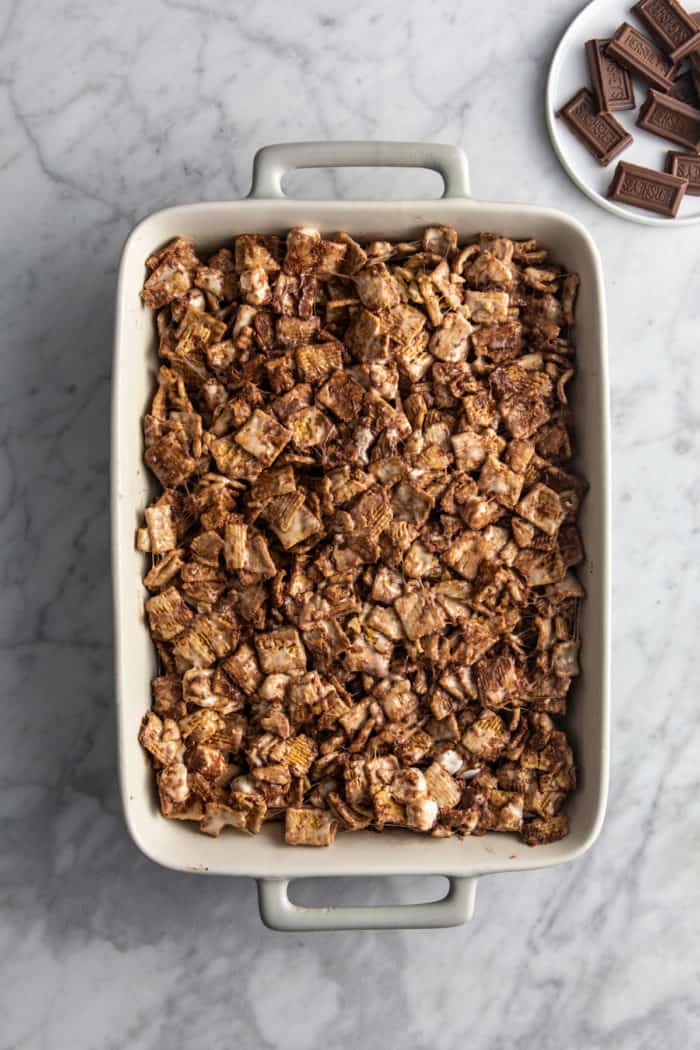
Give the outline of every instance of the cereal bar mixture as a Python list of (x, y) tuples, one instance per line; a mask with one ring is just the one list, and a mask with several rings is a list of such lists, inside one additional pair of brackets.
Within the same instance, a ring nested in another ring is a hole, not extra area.
[(564, 724), (569, 686), (578, 672), (578, 610), (584, 592), (572, 568), (584, 558), (575, 518), (587, 485), (569, 467), (572, 454), (567, 385), (575, 370), (573, 327), (578, 278), (554, 264), (541, 246), (486, 233), (460, 245), (455, 229), (429, 226), (416, 241), (358, 243), (345, 232), (323, 237), (316, 229), (292, 228), (284, 238), (246, 233), (212, 254), (198, 255), (193, 244), (179, 237), (148, 258), (142, 301), (155, 312), (160, 358), (157, 389), (144, 423), (146, 463), (163, 490), (145, 511), (136, 546), (151, 555), (145, 612), (161, 666), (138, 738), (152, 758), (163, 815), (197, 822), (202, 832), (217, 837), (227, 825), (255, 834), (267, 820), (281, 821), (289, 845), (327, 846), (340, 831), (393, 826), (440, 837), (515, 831), (529, 846), (555, 841), (568, 833), (563, 804), (575, 785), (574, 761)]

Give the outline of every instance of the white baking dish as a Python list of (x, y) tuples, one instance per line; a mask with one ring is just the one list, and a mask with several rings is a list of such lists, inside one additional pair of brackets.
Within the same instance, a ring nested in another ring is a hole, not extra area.
[[(279, 929), (329, 929), (448, 926), (464, 922), (472, 915), (477, 875), (550, 866), (574, 859), (593, 844), (603, 821), (608, 779), (609, 463), (605, 312), (601, 263), (593, 241), (580, 223), (558, 211), (534, 206), (485, 203), (470, 200), (466, 156), (456, 147), (402, 143), (325, 142), (278, 145), (261, 150), (255, 158), (252, 190), (248, 200), (178, 206), (152, 214), (133, 230), (124, 249), (119, 273), (113, 388), (112, 453), (112, 494), (117, 696), (121, 786), (127, 823), (134, 841), (147, 856), (165, 867), (190, 872), (257, 877), (261, 914), (266, 924)], [(576, 684), (569, 719), (581, 782), (568, 807), (571, 835), (557, 843), (530, 849), (510, 835), (493, 833), (477, 838), (436, 840), (406, 832), (341, 834), (330, 850), (285, 847), (278, 825), (269, 825), (255, 838), (229, 832), (214, 840), (200, 834), (194, 825), (164, 819), (157, 809), (153, 774), (137, 741), (139, 722), (150, 703), (150, 680), (156, 672), (154, 653), (144, 620), (143, 555), (134, 550), (134, 534), (154, 487), (142, 460), (141, 417), (153, 394), (156, 362), (153, 316), (138, 299), (148, 254), (178, 233), (192, 238), (203, 249), (216, 247), (242, 232), (282, 233), (295, 224), (317, 225), (324, 231), (346, 230), (356, 238), (411, 239), (432, 222), (453, 225), (464, 238), (485, 230), (520, 239), (534, 237), (551, 248), (555, 257), (582, 277), (578, 306), (578, 372), (573, 399), (578, 449), (577, 467), (591, 482), (580, 520), (587, 557), (581, 572), (588, 595), (582, 614), (582, 674)], [(283, 195), (281, 177), (295, 167), (344, 166), (409, 166), (433, 169), (442, 175), (446, 194), (439, 200), (398, 202), (294, 201)], [(303, 876), (371, 876), (441, 874), (450, 877), (450, 893), (435, 903), (373, 908), (299, 908), (288, 899), (288, 880)]]

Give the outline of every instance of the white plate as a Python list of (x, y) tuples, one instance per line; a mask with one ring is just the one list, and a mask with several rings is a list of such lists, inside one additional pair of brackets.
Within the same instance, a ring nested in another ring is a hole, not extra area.
[(546, 94), (546, 121), (554, 149), (568, 175), (588, 197), (603, 208), (628, 220), (655, 226), (681, 226), (700, 222), (700, 197), (686, 197), (681, 204), (677, 217), (670, 219), (608, 200), (606, 194), (618, 160), (622, 160), (659, 170), (665, 170), (666, 150), (682, 148), (638, 128), (635, 123), (641, 104), (646, 97), (650, 84), (633, 74), (635, 97), (638, 104), (636, 109), (612, 114), (634, 136), (634, 141), (606, 167), (601, 167), (555, 113), (583, 86), (590, 86), (584, 43), (591, 38), (610, 38), (624, 20), (647, 33), (631, 11), (631, 0), (594, 0), (584, 8), (567, 29), (554, 54), (549, 73)]

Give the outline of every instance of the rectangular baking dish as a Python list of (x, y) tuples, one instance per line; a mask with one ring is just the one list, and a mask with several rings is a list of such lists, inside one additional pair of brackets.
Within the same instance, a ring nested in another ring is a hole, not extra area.
[[(573, 860), (593, 844), (603, 821), (608, 783), (609, 661), (609, 430), (604, 290), (600, 258), (591, 237), (580, 223), (559, 211), (535, 206), (478, 202), (469, 197), (467, 158), (456, 146), (411, 143), (325, 142), (276, 145), (261, 149), (254, 160), (252, 191), (246, 200), (185, 205), (156, 212), (138, 224), (128, 238), (122, 256), (118, 283), (113, 383), (112, 452), (112, 529), (120, 785), (128, 828), (137, 846), (156, 863), (185, 872), (256, 877), (263, 922), (276, 929), (408, 928), (457, 925), (471, 918), (478, 875), (546, 867)], [(156, 672), (155, 657), (144, 618), (144, 556), (134, 549), (134, 536), (155, 486), (143, 463), (141, 419), (155, 388), (156, 355), (153, 315), (139, 300), (147, 255), (177, 234), (191, 237), (202, 250), (217, 248), (242, 232), (283, 233), (293, 225), (314, 225), (325, 231), (345, 230), (357, 238), (411, 240), (429, 223), (455, 226), (462, 239), (486, 230), (519, 239), (534, 237), (581, 280), (577, 311), (578, 371), (572, 397), (577, 443), (577, 468), (591, 483), (579, 520), (587, 557), (580, 573), (588, 595), (582, 614), (582, 673), (576, 684), (568, 716), (581, 783), (568, 806), (571, 830), (566, 840), (531, 849), (505, 833), (459, 839), (432, 839), (402, 831), (341, 834), (332, 848), (323, 850), (284, 846), (278, 825), (267, 825), (257, 837), (233, 833), (211, 840), (184, 822), (166, 820), (159, 814), (152, 771), (136, 738), (141, 718), (150, 705), (150, 681)], [(446, 189), (442, 199), (404, 202), (303, 201), (286, 198), (280, 185), (285, 174), (300, 167), (349, 166), (415, 166), (439, 172)], [(448, 876), (451, 885), (445, 899), (425, 904), (344, 908), (301, 908), (290, 902), (288, 880), (310, 876), (385, 876), (422, 874)]]

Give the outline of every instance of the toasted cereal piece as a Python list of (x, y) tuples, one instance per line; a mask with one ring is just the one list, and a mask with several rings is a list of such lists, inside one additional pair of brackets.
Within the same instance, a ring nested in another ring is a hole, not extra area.
[(367, 266), (356, 274), (354, 279), (358, 294), (363, 305), (369, 310), (391, 309), (400, 303), (400, 296), (396, 282), (384, 263), (379, 262)]
[(235, 441), (247, 452), (268, 467), (272, 464), (291, 438), (291, 432), (271, 416), (257, 408), (248, 421), (235, 435)]
[(452, 227), (441, 225), (429, 227), (424, 228), (422, 239), (422, 250), (438, 256), (446, 256), (451, 254), (457, 250), (458, 236), (457, 231)]
[(317, 400), (325, 407), (329, 409), (340, 419), (346, 423), (356, 419), (363, 403), (365, 395), (363, 388), (345, 373), (335, 370), (317, 393)]
[(255, 267), (244, 270), (240, 276), (240, 289), (242, 297), (247, 304), (258, 307), (268, 304), (271, 300), (272, 295), (266, 270), (262, 267)]
[(457, 469), (472, 472), (478, 470), (484, 463), (488, 455), (495, 454), (499, 451), (499, 442), (502, 447), (502, 440), (490, 429), (478, 431), (472, 427), (459, 433), (453, 434), (450, 439), (451, 445), (454, 452)]
[(185, 293), (192, 287), (192, 265), (182, 258), (180, 252), (173, 251), (165, 256), (162, 262), (154, 268), (144, 285), (141, 296), (145, 305), (153, 309), (159, 309)]
[(144, 578), (144, 584), (150, 591), (161, 591), (171, 584), (180, 571), (184, 563), (183, 551), (178, 549), (169, 552), (153, 565)]
[(542, 484), (535, 484), (518, 503), (517, 510), (520, 516), (530, 522), (549, 535), (555, 535), (564, 519), (565, 515), (559, 495), (553, 490)]
[(330, 811), (311, 808), (289, 807), (285, 811), (285, 842), (290, 845), (303, 846), (329, 846), (333, 844), (337, 829), (337, 822)]
[(254, 781), (260, 782), (264, 785), (272, 785), (283, 790), (287, 790), (291, 783), (291, 774), (287, 765), (280, 763), (272, 763), (268, 765), (254, 767), (251, 772)]
[(344, 336), (344, 344), (355, 359), (362, 361), (369, 361), (385, 358), (387, 354), (388, 338), (382, 319), (360, 305), (353, 313), (352, 318)]
[(350, 235), (342, 231), (335, 235), (334, 239), (346, 247), (346, 251), (343, 259), (342, 270), (345, 274), (352, 275), (362, 268), (365, 264), (367, 260), (367, 254), (364, 250)]
[(194, 618), (194, 614), (175, 587), (169, 587), (164, 591), (147, 600), (145, 605), (148, 616), (150, 630), (154, 637), (164, 641), (169, 641), (181, 634)]
[(144, 454), (144, 459), (147, 465), (156, 476), (164, 488), (173, 488), (184, 483), (194, 472), (196, 468), (196, 462), (187, 452), (180, 435), (174, 430), (167, 433), (148, 448)]
[(420, 382), (427, 374), (434, 362), (434, 358), (427, 350), (428, 338), (427, 333), (423, 332), (410, 342), (400, 344), (394, 348), (393, 353), (402, 374), (415, 383)]
[(227, 805), (223, 803), (207, 802), (200, 826), (201, 831), (213, 837), (218, 837), (225, 826), (229, 826), (255, 834), (259, 832), (266, 814), (267, 808), (265, 801), (262, 797), (242, 792), (234, 792), (231, 796), (231, 804)]
[(195, 270), (198, 264), (198, 260), (194, 250), (193, 243), (187, 238), (177, 236), (161, 248), (152, 253), (146, 260), (146, 266), (149, 271), (153, 271), (166, 259), (177, 259), (189, 270)]
[(195, 607), (198, 611), (202, 612), (210, 610), (226, 588), (226, 577), (219, 569), (196, 561), (192, 561), (183, 565), (180, 572), (182, 593)]
[(523, 340), (521, 323), (517, 321), (506, 321), (499, 324), (485, 324), (473, 330), (471, 337), (472, 345), (476, 354), (488, 357), (498, 364), (505, 363), (518, 357), (522, 350)]
[(470, 319), (476, 324), (489, 324), (505, 322), (508, 318), (509, 296), (508, 292), (494, 291), (482, 292), (469, 289), (466, 292), (466, 305), (468, 309)]
[(280, 346), (292, 348), (310, 342), (318, 331), (320, 326), (320, 318), (316, 316), (306, 319), (289, 316), (282, 316), (277, 319), (275, 326), (275, 337)]
[(370, 596), (371, 600), (375, 602), (380, 602), (384, 604), (392, 604), (395, 599), (403, 593), (403, 583), (401, 574), (385, 565), (380, 565), (377, 570), (374, 579)]
[(328, 439), (333, 431), (333, 425), (326, 415), (313, 405), (298, 410), (287, 418), (287, 424), (292, 436), (293, 443), (300, 449), (307, 449), (322, 446)]
[(527, 470), (532, 460), (534, 453), (534, 448), (531, 442), (523, 439), (513, 438), (508, 444), (506, 449), (504, 458), (508, 466), (517, 473), (524, 474)]
[(466, 358), (470, 333), (473, 331), (473, 327), (461, 312), (453, 312), (446, 315), (441, 326), (435, 330), (429, 341), (429, 351), (438, 359), (444, 361), (458, 361)]
[(181, 762), (176, 761), (166, 766), (161, 772), (158, 779), (160, 796), (175, 804), (182, 804), (188, 799), (190, 792), (187, 767)]
[(226, 705), (228, 699), (226, 694), (217, 693), (216, 688), (215, 670), (210, 668), (194, 667), (184, 672), (182, 679), (182, 694), (186, 703), (206, 708), (215, 708)]
[(157, 503), (152, 505), (145, 510), (145, 515), (150, 542), (149, 550), (154, 554), (162, 554), (174, 550), (177, 546), (177, 535), (172, 512), (172, 507), (168, 504), (161, 505)]
[(403, 566), (403, 572), (406, 577), (420, 579), (426, 577), (435, 577), (440, 575), (440, 562), (437, 556), (430, 551), (421, 541), (416, 540), (411, 546), (404, 557)]
[(294, 504), (291, 513), (278, 525), (275, 520), (270, 520), (270, 526), (284, 548), (288, 550), (322, 530), (322, 521), (306, 507), (303, 502), (299, 504)]
[(260, 684), (262, 677), (255, 652), (251, 645), (247, 642), (243, 642), (236, 650), (234, 654), (226, 658), (222, 665), (225, 672), (232, 677), (246, 695), (250, 696), (254, 693)]
[(231, 480), (243, 479), (247, 481), (255, 481), (264, 468), (264, 463), (241, 447), (234, 438), (227, 435), (226, 437), (208, 439), (209, 449), (214, 458), (218, 469), (223, 475)]
[(153, 701), (153, 711), (162, 718), (169, 718), (178, 721), (186, 715), (186, 706), (183, 700), (182, 682), (177, 674), (163, 674), (152, 679), (151, 686)]
[(432, 831), (437, 822), (439, 814), (438, 802), (433, 798), (428, 797), (415, 800), (406, 804), (405, 809), (405, 816), (406, 826), (417, 831), (424, 832)]
[(445, 617), (443, 611), (431, 592), (427, 589), (421, 588), (406, 593), (394, 601), (394, 607), (397, 612), (406, 635), (413, 640), (441, 630), (445, 624)]
[(516, 394), (504, 397), (499, 403), (499, 410), (503, 421), (510, 434), (515, 438), (528, 438), (541, 428), (550, 418), (551, 413), (544, 401), (540, 399), (534, 399), (526, 395), (522, 396)]
[(522, 574), (529, 586), (543, 586), (547, 584), (553, 584), (563, 580), (566, 573), (566, 567), (559, 553), (555, 552), (550, 553), (546, 552), (542, 553), (528, 549), (520, 551), (515, 560), (514, 567)]
[(442, 556), (444, 562), (465, 579), (472, 580), (476, 577), (480, 565), (486, 553), (486, 546), (483, 536), (477, 531), (465, 530), (454, 540)]
[(378, 786), (371, 789), (371, 800), (376, 827), (380, 830), (387, 824), (394, 825), (402, 825), (406, 823), (406, 806), (394, 799), (389, 788), (385, 786)]
[(510, 792), (493, 789), (487, 792), (487, 807), (481, 819), (480, 825), (483, 829), (501, 832), (514, 831), (520, 831), (523, 825), (523, 796), (516, 792)]
[(175, 641), (173, 648), (173, 652), (178, 660), (178, 668), (183, 671), (191, 667), (209, 667), (218, 659), (223, 659), (235, 648), (240, 632), (238, 622), (235, 617), (218, 615), (215, 611), (199, 615)]
[(240, 273), (247, 270), (261, 268), (270, 274), (279, 270), (279, 264), (277, 258), (279, 251), (279, 237), (244, 234), (235, 238), (235, 269)]
[(289, 230), (286, 240), (286, 252), (284, 262), (284, 271), (289, 274), (300, 274), (315, 269), (318, 263), (321, 240), (319, 231), (315, 229), (302, 227), (296, 227)]
[(495, 658), (482, 658), (476, 665), (476, 678), (479, 698), (484, 707), (490, 707), (497, 708), (512, 700), (514, 696), (518, 698), (521, 691), (520, 680), (518, 676), (513, 658), (509, 653), (503, 653)]
[(458, 805), (461, 795), (461, 790), (458, 784), (443, 765), (438, 762), (433, 762), (424, 773), (429, 796), (436, 801), (440, 810), (451, 809)]
[(327, 804), (343, 830), (353, 831), (365, 829), (372, 823), (372, 811), (365, 810), (361, 812), (352, 808), (336, 791), (330, 791), (326, 798)]
[(222, 751), (208, 743), (199, 743), (188, 749), (185, 754), (185, 763), (190, 772), (197, 773), (210, 780), (215, 780), (224, 774), (227, 764)]
[(434, 505), (434, 498), (408, 481), (403, 481), (393, 490), (391, 503), (394, 519), (418, 526), (425, 523)]
[(191, 743), (196, 744), (207, 740), (224, 730), (226, 725), (224, 718), (218, 713), (210, 709), (200, 709), (184, 716), (179, 723), (179, 728), (184, 739), (188, 745)]
[(152, 711), (148, 711), (143, 717), (139, 734), (139, 742), (159, 762), (165, 766), (182, 761), (183, 751), (181, 736), (177, 723), (173, 719), (167, 718), (161, 719)]
[(172, 802), (165, 793), (160, 792), (160, 775), (158, 778), (160, 810), (163, 816), (169, 819), (200, 821), (203, 814), (203, 805), (201, 799), (191, 792), (186, 801), (182, 803)]
[(303, 674), (306, 669), (306, 653), (298, 631), (290, 627), (256, 635), (254, 640), (262, 670), (266, 674), (283, 672), (295, 676)]
[(316, 745), (308, 735), (300, 734), (291, 739), (288, 753), (286, 759), (290, 769), (294, 776), (303, 777), (307, 775), (312, 764), (317, 755), (318, 751)]
[(564, 813), (546, 818), (536, 818), (525, 821), (520, 830), (520, 836), (523, 842), (530, 846), (541, 845), (558, 841), (566, 836), (569, 830), (568, 819)]
[(573, 677), (577, 676), (580, 672), (578, 661), (579, 642), (575, 641), (560, 642), (552, 647), (552, 670), (554, 674), (562, 676)]
[(489, 455), (486, 460), (479, 476), (479, 488), (487, 495), (509, 509), (513, 509), (517, 504), (523, 485), (523, 478), (510, 469), (493, 455)]
[(497, 406), (490, 393), (484, 389), (472, 394), (468, 394), (462, 398), (462, 403), (467, 420), (472, 428), (495, 428), (498, 424), (498, 413)]
[(507, 745), (510, 739), (510, 735), (502, 719), (496, 713), (488, 711), (484, 713), (481, 717), (471, 724), (462, 738), (462, 745), (475, 756), (490, 761), (499, 756)]
[(316, 385), (323, 382), (334, 371), (342, 367), (342, 354), (341, 345), (335, 341), (316, 344), (307, 344), (297, 347), (295, 351), (295, 358), (297, 369), (304, 382)]
[(455, 278), (446, 259), (442, 259), (438, 266), (434, 269), (430, 275), (430, 279), (442, 296), (446, 304), (454, 310), (458, 310), (462, 304), (461, 286), (462, 282)]

